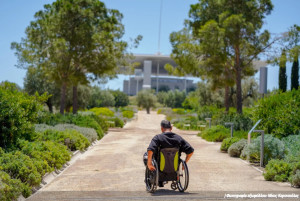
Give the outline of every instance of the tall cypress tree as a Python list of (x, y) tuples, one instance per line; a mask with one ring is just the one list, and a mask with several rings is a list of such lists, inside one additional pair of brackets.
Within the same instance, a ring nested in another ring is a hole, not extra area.
[(286, 66), (286, 54), (285, 50), (283, 50), (280, 58), (279, 67), (280, 67), (279, 74), (279, 89), (283, 91), (284, 93), (287, 89), (287, 83)]
[(299, 62), (297, 58), (296, 60), (294, 60), (291, 73), (291, 90), (294, 89), (296, 89), (297, 90), (299, 86)]

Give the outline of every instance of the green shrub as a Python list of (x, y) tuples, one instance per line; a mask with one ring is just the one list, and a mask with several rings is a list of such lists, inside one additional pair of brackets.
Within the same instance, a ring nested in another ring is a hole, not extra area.
[(18, 179), (11, 179), (11, 177), (6, 173), (0, 170), (0, 200), (3, 201), (17, 200), (22, 193), (25, 198), (30, 196), (31, 192), (31, 190), (29, 186), (24, 184)]
[(74, 124), (78, 126), (83, 127), (92, 128), (96, 130), (99, 139), (101, 139), (106, 131), (108, 130), (108, 126), (104, 118), (101, 117), (94, 114), (90, 115), (85, 115), (76, 114), (78, 115), (68, 114), (63, 115), (59, 114), (52, 114), (48, 113), (47, 115), (42, 118), (39, 119), (39, 124), (46, 124), (54, 126), (54, 125), (61, 124)]
[(287, 154), (286, 155), (285, 160), (289, 162), (300, 162), (300, 135), (289, 135), (288, 137), (282, 138), (282, 142), (283, 142), (287, 150)]
[[(93, 114), (93, 115), (90, 116), (98, 123), (98, 126), (99, 124), (102, 130), (102, 133), (105, 133), (108, 131), (109, 125), (107, 123), (105, 118), (98, 116)], [(103, 134), (102, 135), (103, 138)]]
[(269, 161), (270, 162), (266, 165), (265, 172), (266, 173), (263, 173), (265, 179), (269, 181), (279, 181), (281, 182), (286, 181), (288, 180), (291, 169), (291, 168), (290, 164), (282, 160), (274, 159), (273, 159)]
[(298, 187), (299, 189), (300, 185), (300, 170), (297, 170), (296, 173), (291, 176), (290, 181), (292, 186), (294, 187)]
[[(283, 142), (276, 138), (271, 135), (267, 134), (264, 139), (264, 164), (266, 165), (270, 159), (283, 159), (285, 155), (286, 151), (285, 147), (283, 143)], [(260, 160), (260, 152), (261, 140), (261, 136), (260, 136), (255, 139), (247, 146), (244, 149), (242, 155), (247, 157), (246, 158), (251, 162), (259, 162)]]
[(91, 93), (91, 97), (89, 101), (88, 108), (101, 107), (114, 107), (115, 105), (115, 99), (111, 92), (104, 90), (102, 90), (98, 87), (94, 86), (92, 89)]
[[(242, 138), (247, 139), (248, 137), (248, 131), (238, 130), (239, 131), (234, 131), (233, 133), (233, 137), (238, 137), (236, 138), (244, 139)], [(256, 138), (257, 137), (256, 134), (252, 133), (251, 136), (252, 138)]]
[(232, 137), (228, 138), (227, 138), (223, 140), (220, 148), (221, 151), (227, 152), (230, 146), (234, 143), (239, 141), (240, 139), (241, 138), (234, 137), (230, 138)]
[[(104, 135), (104, 133), (99, 123), (97, 123), (102, 121), (101, 118), (98, 118), (94, 116), (86, 116), (74, 115), (72, 119), (71, 118), (71, 123), (72, 123), (78, 126), (82, 127), (86, 127), (95, 129), (97, 133), (98, 137), (98, 139), (101, 139)], [(107, 125), (104, 123), (102, 123), (102, 125)]]
[(126, 118), (130, 119), (133, 118), (134, 114), (134, 112), (132, 111), (123, 111), (122, 114), (123, 117)]
[(220, 125), (225, 125), (226, 122), (231, 122), (234, 124), (233, 128), (235, 129), (233, 130), (238, 130), (249, 131), (253, 126), (253, 122), (248, 114), (239, 114), (235, 112), (229, 112), (227, 115), (225, 112), (221, 112), (214, 115), (212, 120), (215, 124)]
[(9, 174), (11, 178), (15, 179), (19, 179), (24, 183), (32, 187), (37, 186), (40, 184), (42, 177), (41, 173), (45, 173), (45, 171), (42, 166), (43, 161), (39, 160), (35, 160), (24, 154), (19, 151), (15, 151), (17, 152), (12, 152), (6, 153), (1, 155), (0, 160), (0, 165), (2, 168), (2, 170)]
[(80, 127), (73, 124), (58, 124), (53, 127), (54, 130), (62, 131), (69, 130), (75, 130), (80, 133), (89, 140), (90, 144), (91, 143), (96, 140), (97, 140), (98, 136), (97, 135), (97, 131), (96, 133), (95, 129), (91, 128)]
[(6, 83), (0, 84), (0, 101), (1, 99), (0, 108), (0, 146), (6, 149), (14, 146), (18, 139), (30, 139), (32, 134), (34, 130), (34, 126), (33, 124), (36, 120), (38, 116), (38, 112), (42, 110), (41, 100), (42, 102), (48, 97), (44, 96), (42, 97), (38, 96), (29, 96), (28, 94), (20, 92), (15, 85), (4, 82)]
[(176, 108), (172, 109), (173, 112), (177, 114), (183, 115), (186, 114), (186, 110), (182, 108)]
[(116, 117), (111, 120), (114, 121), (114, 126), (117, 127), (123, 128), (124, 124), (124, 123), (120, 118)]
[(36, 139), (37, 140), (42, 141), (46, 141), (51, 140), (62, 144), (67, 146), (71, 151), (78, 150), (83, 150), (89, 146), (90, 144), (88, 140), (81, 134), (75, 130), (67, 130), (63, 131), (51, 130), (47, 130), (42, 133), (37, 134)]
[(160, 92), (158, 93), (157, 97), (159, 102), (165, 106), (167, 107), (176, 108), (181, 108), (183, 107), (182, 104), (184, 101), (186, 97), (186, 95), (184, 91), (174, 90), (176, 91)]
[(95, 115), (102, 116), (112, 117), (114, 116), (114, 112), (107, 108), (103, 107), (99, 108), (93, 108), (88, 111), (90, 111), (94, 112)]
[(243, 139), (239, 140), (240, 141), (234, 143), (230, 146), (228, 150), (228, 154), (232, 157), (240, 157), (242, 151), (247, 144), (247, 140), (246, 139)]
[(284, 93), (274, 93), (267, 97), (259, 100), (254, 108), (253, 113), (253, 118), (255, 122), (259, 119), (262, 119), (260, 126), (263, 129), (268, 133), (271, 133), (276, 136), (280, 138), (284, 137), (291, 134), (300, 134), (300, 90), (291, 90), (293, 91), (288, 91)]
[(110, 91), (114, 97), (115, 99), (115, 107), (123, 107), (128, 106), (129, 102), (129, 98), (128, 95), (123, 92), (122, 92), (118, 90), (114, 91)]
[(218, 109), (217, 107), (213, 106), (202, 106), (204, 107), (199, 107), (197, 112), (199, 120), (201, 120), (205, 121), (205, 118), (211, 118), (217, 114), (223, 111), (223, 109)]
[(228, 129), (223, 126), (217, 125), (219, 126), (212, 126), (212, 127), (207, 129), (203, 131), (202, 130), (201, 137), (204, 139), (208, 141), (221, 142), (226, 138), (230, 137), (230, 134), (229, 129)]
[(50, 172), (54, 170), (54, 168), (59, 169), (68, 161), (70, 160), (70, 153), (67, 148), (67, 147), (63, 145), (56, 142), (50, 141), (33, 141), (35, 142), (22, 141), (19, 146), (20, 146), (21, 151), (25, 154), (35, 159), (40, 159), (47, 162), (47, 166), (44, 167), (45, 172)]

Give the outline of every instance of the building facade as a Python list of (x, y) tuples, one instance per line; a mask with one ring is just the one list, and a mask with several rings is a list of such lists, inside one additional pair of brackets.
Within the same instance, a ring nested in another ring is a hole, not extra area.
[(177, 89), (183, 91), (190, 91), (191, 89), (196, 87), (196, 84), (191, 80), (184, 77), (179, 77), (169, 76), (168, 72), (164, 68), (165, 64), (169, 63), (174, 66), (176, 65), (174, 61), (168, 56), (162, 55), (135, 55), (135, 59), (131, 62), (138, 62), (139, 66), (135, 70), (135, 75), (130, 76), (129, 80), (124, 80), (123, 85), (123, 92), (129, 95), (136, 95), (140, 90), (145, 89), (154, 89), (156, 92), (164, 90), (164, 91), (171, 90), (175, 90)]

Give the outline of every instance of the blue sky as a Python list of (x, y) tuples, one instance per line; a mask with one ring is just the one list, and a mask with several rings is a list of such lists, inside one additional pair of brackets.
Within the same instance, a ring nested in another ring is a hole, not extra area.
[[(33, 19), (34, 13), (42, 9), (44, 4), (54, 2), (51, 0), (2, 0), (0, 3), (0, 25), (1, 29), (0, 34), (0, 82), (6, 80), (17, 83), (18, 85), (23, 86), (23, 80), (26, 70), (16, 68), (17, 59), (10, 47), (11, 42), (15, 41), (18, 42), (25, 36), (25, 29)], [(117, 9), (124, 15), (123, 22), (126, 32), (124, 36), (125, 40), (136, 37), (139, 34), (144, 37), (138, 48), (132, 51), (133, 53), (144, 54), (156, 54), (158, 50), (158, 31), (160, 0), (103, 0), (107, 7)], [(188, 13), (190, 4), (196, 3), (198, 0), (163, 0), (163, 5), (162, 24), (160, 52), (167, 55), (171, 53), (171, 46), (169, 42), (169, 33), (180, 30), (183, 26), (183, 21), (188, 18)], [(294, 24), (300, 24), (300, 0), (273, 0), (274, 8), (271, 14), (265, 20), (264, 29), (268, 29), (272, 33), (279, 33), (287, 31), (288, 28)], [(268, 79), (268, 89), (277, 88), (278, 74), (278, 67), (269, 66)], [(121, 75), (119, 78), (108, 82), (105, 86), (114, 89), (122, 88), (123, 79), (126, 77)], [(291, 64), (287, 64), (287, 68), (288, 82), (290, 81)], [(290, 84), (288, 83), (288, 89)]]

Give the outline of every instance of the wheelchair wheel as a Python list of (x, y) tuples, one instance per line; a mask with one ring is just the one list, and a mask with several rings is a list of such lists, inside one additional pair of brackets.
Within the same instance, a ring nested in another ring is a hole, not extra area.
[(184, 192), (188, 187), (189, 181), (189, 176), (188, 167), (185, 161), (180, 160), (179, 168), (178, 170), (177, 185), (178, 189), (180, 192)]
[(154, 171), (150, 171), (146, 165), (145, 176), (146, 190), (151, 193), (152, 193), (156, 190), (158, 185), (159, 173), (158, 166), (155, 160), (152, 160), (152, 162), (153, 166), (157, 169)]

